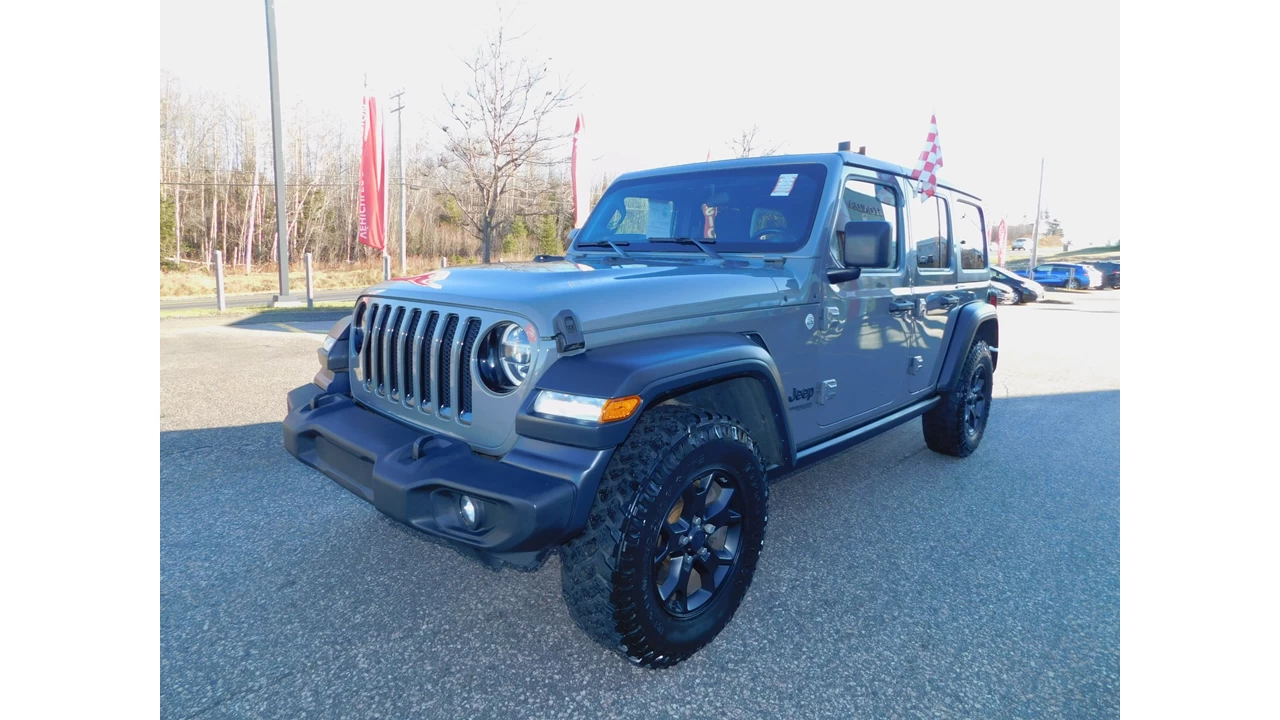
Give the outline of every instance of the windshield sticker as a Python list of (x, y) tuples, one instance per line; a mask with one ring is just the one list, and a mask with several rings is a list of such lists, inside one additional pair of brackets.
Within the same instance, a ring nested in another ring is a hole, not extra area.
[(799, 174), (780, 174), (773, 190), (770, 196), (789, 196), (793, 188)]
[(705, 220), (704, 225), (704, 232), (703, 237), (706, 239), (712, 239), (716, 238), (714, 222), (716, 214), (719, 212), (719, 208), (715, 206), (709, 206), (705, 204), (702, 207)]
[(650, 200), (648, 207), (648, 212), (646, 232), (647, 237), (669, 237), (673, 236), (672, 219), (672, 202), (659, 202)]

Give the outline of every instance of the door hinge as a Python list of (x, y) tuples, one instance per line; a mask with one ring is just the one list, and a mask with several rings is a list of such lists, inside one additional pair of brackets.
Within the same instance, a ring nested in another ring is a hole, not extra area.
[(823, 331), (829, 329), (839, 322), (840, 316), (840, 309), (837, 307), (825, 307)]

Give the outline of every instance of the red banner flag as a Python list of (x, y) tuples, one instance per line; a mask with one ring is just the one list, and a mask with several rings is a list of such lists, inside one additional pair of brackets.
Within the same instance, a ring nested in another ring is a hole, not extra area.
[(381, 118), (377, 111), (375, 98), (370, 97), (364, 98), (361, 167), (358, 198), (358, 239), (360, 243), (385, 252), (386, 242), (386, 219), (387, 194), (384, 136)]
[(572, 144), (571, 171), (572, 190), (574, 201), (575, 228), (581, 228), (588, 217), (590, 200), (589, 195), (589, 174), (586, 168), (586, 157), (582, 154), (585, 149), (585, 120), (580, 113), (576, 121)]

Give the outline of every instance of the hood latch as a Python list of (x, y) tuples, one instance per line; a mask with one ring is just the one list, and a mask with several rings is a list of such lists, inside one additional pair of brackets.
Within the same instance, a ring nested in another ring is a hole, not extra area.
[(556, 332), (555, 337), (558, 353), (563, 354), (579, 350), (585, 349), (585, 339), (582, 333), (579, 321), (574, 313), (570, 310), (563, 310), (553, 319), (554, 327)]

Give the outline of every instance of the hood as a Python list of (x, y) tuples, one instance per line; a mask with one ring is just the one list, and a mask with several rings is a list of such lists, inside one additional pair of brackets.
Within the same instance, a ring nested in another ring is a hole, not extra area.
[(552, 318), (565, 309), (575, 312), (585, 333), (687, 317), (713, 315), (782, 305), (786, 279), (793, 276), (783, 268), (766, 266), (730, 267), (707, 264), (632, 264), (595, 266), (565, 261), (509, 263), (441, 269), (418, 276), (393, 279), (370, 288), (364, 295), (511, 312), (534, 322), (541, 337), (554, 336)]

